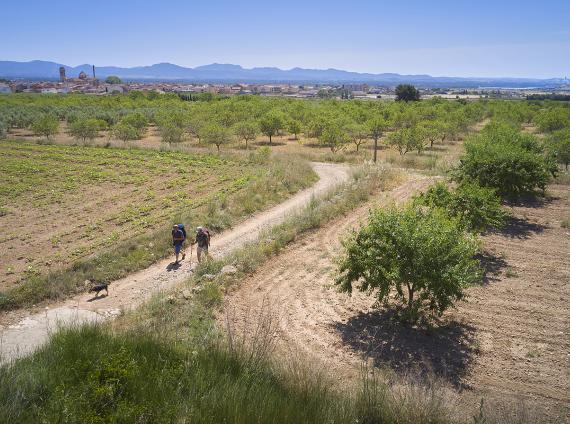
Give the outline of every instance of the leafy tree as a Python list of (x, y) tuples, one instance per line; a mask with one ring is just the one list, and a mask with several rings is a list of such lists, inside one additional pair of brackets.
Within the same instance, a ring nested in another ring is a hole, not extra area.
[(108, 84), (121, 84), (122, 82), (122, 81), (119, 77), (115, 76), (108, 76), (105, 81)]
[(214, 145), (216, 146), (219, 154), (221, 145), (228, 144), (232, 141), (232, 134), (230, 130), (218, 124), (214, 123), (211, 123), (204, 126), (201, 131), (201, 139), (204, 143)]
[(387, 305), (392, 292), (398, 301), (405, 305), (405, 317), (414, 323), (425, 310), (439, 316), (456, 301), (464, 297), (463, 288), (480, 280), (481, 276), (477, 261), (473, 258), (478, 249), (478, 244), (474, 236), (465, 233), (456, 220), (450, 218), (440, 210), (409, 205), (402, 209), (379, 209), (371, 212), (367, 224), (343, 241), (344, 254), (340, 260), (339, 275), (336, 281), (342, 291), (351, 293), (354, 285), (361, 291), (374, 292), (379, 302)]
[(420, 100), (420, 94), (418, 90), (413, 85), (407, 84), (401, 84), (396, 87), (395, 91), (396, 97), (396, 101), (403, 101), (407, 102), (412, 101), (416, 101)]
[(4, 139), (7, 137), (8, 131), (8, 125), (6, 121), (2, 120), (0, 120), (0, 139)]
[(246, 121), (235, 124), (233, 130), (234, 134), (240, 139), (244, 139), (246, 150), (248, 147), (248, 142), (255, 140), (258, 134), (259, 130), (258, 125), (254, 122), (249, 121)]
[(567, 129), (554, 132), (547, 141), (546, 146), (547, 151), (552, 155), (557, 162), (564, 165), (566, 170), (568, 170), (568, 166), (570, 163), (570, 129)]
[(460, 161), (455, 177), (459, 182), (468, 181), (474, 181), (481, 186), (495, 189), (500, 196), (511, 199), (516, 199), (522, 195), (534, 193), (537, 188), (544, 190), (551, 177), (549, 172), (551, 169), (549, 163), (543, 155), (526, 149), (515, 143), (491, 142), (483, 138), (469, 141), (465, 145), (466, 150)]
[(289, 133), (294, 135), (294, 140), (298, 140), (298, 135), (301, 131), (302, 127), (300, 122), (299, 121), (294, 119), (290, 119), (287, 123), (287, 130)]
[(375, 163), (377, 160), (377, 155), (378, 141), (382, 136), (388, 125), (385, 119), (377, 117), (370, 120), (366, 123), (370, 136), (374, 142), (374, 148), (373, 159)]
[(284, 124), (284, 120), (282, 115), (276, 111), (271, 111), (266, 114), (260, 119), (259, 124), (260, 129), (263, 134), (269, 137), (269, 143), (272, 144), (272, 137), (277, 134), (278, 134), (279, 130), (283, 128)]
[(538, 114), (535, 119), (535, 123), (537, 124), (539, 131), (548, 133), (564, 129), (570, 127), (570, 111), (560, 108), (555, 108), (546, 110)]
[(98, 135), (100, 130), (106, 126), (105, 122), (98, 119), (92, 118), (84, 119), (78, 119), (72, 122), (69, 126), (69, 131), (72, 136), (77, 139), (81, 139), (84, 143), (87, 140), (91, 140), (95, 139)]
[(36, 135), (41, 136), (45, 136), (48, 140), (53, 135), (57, 134), (59, 127), (59, 122), (57, 118), (51, 115), (42, 115), (35, 120), (32, 125), (32, 130)]
[(166, 121), (159, 127), (159, 131), (163, 142), (171, 144), (174, 143), (179, 143), (183, 141), (185, 132), (183, 128), (171, 121)]
[(466, 182), (460, 185), (454, 190), (450, 190), (446, 183), (440, 182), (431, 187), (425, 192), (414, 198), (414, 204), (434, 208), (440, 208), (446, 211), (449, 216), (457, 218), (459, 222), (466, 230), (476, 232), (483, 232), (490, 228), (500, 228), (504, 225), (507, 215), (501, 205), (501, 201), (493, 189), (482, 187), (474, 183)]
[(446, 135), (445, 128), (445, 124), (438, 120), (432, 120), (426, 121), (421, 122), (420, 127), (424, 133), (426, 138), (430, 144), (430, 149), (433, 149), (434, 142), (441, 139), (442, 143)]
[(350, 139), (356, 147), (356, 150), (358, 153), (360, 145), (364, 143), (368, 137), (369, 133), (365, 125), (359, 124), (354, 123), (348, 127), (348, 135)]
[(124, 141), (135, 140), (140, 139), (139, 132), (136, 128), (129, 124), (122, 121), (120, 121), (113, 126), (111, 132), (113, 137), (120, 140)]
[(348, 136), (346, 132), (339, 123), (335, 122), (329, 122), (325, 127), (322, 133), (319, 138), (319, 142), (324, 145), (328, 147), (333, 154), (337, 152), (345, 147), (348, 141)]
[(415, 128), (403, 128), (393, 132), (389, 135), (388, 140), (388, 144), (396, 148), (400, 154), (400, 155), (404, 155), (408, 152), (416, 149), (421, 150), (421, 146), (423, 142), (423, 135), (418, 128), (414, 127)]
[(127, 115), (121, 118), (119, 122), (125, 126), (128, 126), (136, 130), (136, 138), (129, 138), (129, 140), (134, 139), (140, 139), (145, 136), (146, 128), (148, 124), (148, 118), (144, 114), (139, 112), (135, 112)]

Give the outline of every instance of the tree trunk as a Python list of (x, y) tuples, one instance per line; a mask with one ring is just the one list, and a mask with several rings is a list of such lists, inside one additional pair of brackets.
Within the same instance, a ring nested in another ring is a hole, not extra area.
[(272, 145), (272, 137), (273, 136), (269, 135), (269, 145)]
[(373, 160), (375, 164), (377, 161), (377, 149), (378, 139), (376, 138), (374, 138), (374, 147)]
[(408, 311), (411, 311), (412, 309), (413, 304), (414, 292), (413, 287), (408, 284), (407, 283), (408, 291)]

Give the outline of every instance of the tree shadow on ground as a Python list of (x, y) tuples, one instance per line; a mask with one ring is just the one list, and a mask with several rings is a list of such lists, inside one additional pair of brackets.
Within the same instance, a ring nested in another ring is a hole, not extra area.
[(456, 388), (463, 388), (462, 379), (466, 374), (477, 352), (475, 336), (475, 328), (471, 325), (452, 321), (433, 329), (417, 328), (403, 324), (394, 319), (395, 310), (388, 310), (369, 313), (362, 312), (345, 322), (337, 322), (332, 324), (333, 329), (341, 334), (342, 342), (366, 357), (371, 358), (376, 366), (387, 365), (398, 373), (407, 375), (412, 371), (426, 377), (433, 374), (448, 381)]
[(287, 144), (287, 143), (280, 141), (272, 141), (270, 144), (269, 141), (260, 141), (258, 142), (250, 143), (250, 145), (261, 146), (275, 147), (276, 146), (283, 146)]
[(480, 285), (485, 286), (491, 283), (499, 280), (499, 276), (503, 268), (507, 267), (507, 263), (504, 258), (495, 255), (491, 252), (487, 251), (482, 251), (475, 256), (476, 259), (480, 261), (481, 266), (483, 270), (483, 277)]
[(499, 230), (493, 230), (489, 233), (493, 234), (497, 234), (505, 236), (512, 238), (522, 239), (526, 239), (535, 234), (543, 232), (547, 227), (541, 224), (529, 222), (528, 220), (515, 217), (510, 217), (507, 221), (505, 226)]
[(521, 197), (515, 201), (510, 201), (506, 204), (511, 207), (537, 208), (543, 207), (557, 200), (560, 200), (560, 197), (555, 196), (546, 194), (547, 195), (542, 195), (539, 194), (535, 195), (526, 195)]

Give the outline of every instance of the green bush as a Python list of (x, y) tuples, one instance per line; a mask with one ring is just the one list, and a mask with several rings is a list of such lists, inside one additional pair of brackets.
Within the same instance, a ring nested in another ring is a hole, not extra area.
[(465, 145), (466, 150), (455, 173), (455, 177), (459, 182), (472, 181), (483, 187), (495, 189), (500, 196), (510, 199), (516, 199), (523, 195), (536, 193), (536, 189), (544, 190), (551, 178), (552, 164), (543, 154), (539, 153), (540, 148), (532, 138), (519, 137), (517, 133), (491, 133), (479, 136), (469, 141)]
[(457, 219), (451, 219), (441, 209), (421, 208), (412, 204), (400, 209), (383, 209), (372, 211), (366, 224), (343, 241), (344, 252), (339, 262), (339, 275), (336, 281), (342, 291), (351, 293), (355, 284), (360, 291), (374, 292), (380, 304), (387, 305), (391, 294), (395, 293), (397, 300), (404, 305), (404, 318), (412, 322), (417, 321), (425, 311), (439, 316), (456, 301), (464, 298), (463, 287), (481, 280), (481, 273), (474, 256), (479, 249), (475, 237), (464, 232)]
[(535, 121), (539, 129), (539, 131), (548, 133), (568, 128), (570, 127), (570, 112), (568, 109), (558, 108), (551, 108), (543, 111), (536, 116)]
[(69, 132), (74, 138), (83, 140), (84, 142), (87, 140), (93, 140), (98, 136), (100, 129), (106, 127), (105, 121), (93, 118), (83, 119), (78, 119), (72, 122), (69, 126)]
[(440, 208), (446, 211), (449, 216), (457, 218), (462, 226), (469, 231), (482, 232), (491, 227), (498, 228), (503, 227), (507, 215), (501, 206), (500, 198), (495, 194), (495, 190), (483, 187), (473, 183), (465, 182), (461, 184), (454, 190), (450, 190), (446, 183), (439, 182), (413, 200), (416, 205), (426, 206), (434, 208)]
[(59, 127), (59, 122), (57, 118), (51, 115), (44, 115), (39, 117), (33, 122), (32, 126), (32, 130), (36, 135), (41, 136), (45, 136), (47, 140), (53, 135), (57, 134)]
[(570, 129), (555, 131), (546, 141), (546, 149), (552, 156), (556, 162), (565, 166), (565, 169), (568, 170), (568, 166), (570, 163)]

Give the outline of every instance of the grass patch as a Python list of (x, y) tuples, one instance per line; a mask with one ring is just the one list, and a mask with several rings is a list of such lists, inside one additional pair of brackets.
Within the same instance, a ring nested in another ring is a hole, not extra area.
[(93, 423), (116, 422), (165, 423), (178, 422), (207, 423), (231, 422), (290, 423), (329, 422), (342, 423), (387, 422), (414, 423), (447, 421), (441, 398), (433, 395), (427, 404), (422, 404), (410, 396), (394, 395), (385, 384), (372, 377), (367, 377), (359, 390), (336, 393), (320, 378), (296, 378), (275, 367), (263, 357), (255, 359), (221, 345), (197, 346), (193, 349), (185, 349), (165, 343), (156, 338), (127, 333), (115, 334), (98, 326), (84, 326), (79, 328), (60, 331), (49, 343), (32, 356), (0, 369), (0, 421), (14, 423), (45, 422), (70, 422)]

